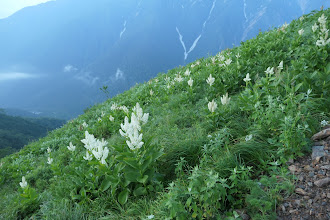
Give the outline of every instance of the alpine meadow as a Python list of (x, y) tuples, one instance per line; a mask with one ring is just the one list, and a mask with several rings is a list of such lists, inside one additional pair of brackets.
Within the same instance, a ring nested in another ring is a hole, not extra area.
[(262, 33), (234, 48), (221, 51), (215, 56), (198, 59), (192, 63), (159, 74), (148, 82), (136, 85), (127, 91), (85, 110), (84, 114), (68, 122), (62, 127), (50, 132), (47, 136), (29, 144), (19, 151), (0, 159), (0, 219), (212, 219), (241, 219), (237, 210), (244, 210), (253, 219), (276, 219), (276, 210), (283, 199), (292, 193), (294, 176), (289, 172), (286, 162), (311, 152), (311, 136), (330, 122), (330, 69), (329, 54), (330, 48), (329, 27), (330, 9), (312, 12), (278, 28)]

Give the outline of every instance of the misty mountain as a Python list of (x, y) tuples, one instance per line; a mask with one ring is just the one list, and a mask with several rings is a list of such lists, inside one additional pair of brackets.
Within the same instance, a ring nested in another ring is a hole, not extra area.
[(83, 109), (107, 97), (98, 88), (107, 85), (111, 96), (128, 89), (136, 83), (146, 81), (159, 73), (180, 65), (184, 65), (198, 58), (213, 55), (224, 49), (233, 47), (242, 41), (256, 36), (259, 31), (265, 31), (272, 27), (279, 26), (315, 9), (319, 9), (322, 4), (326, 7), (330, 6), (327, 0), (297, 0), (293, 1), (279, 0), (239, 0), (235, 1), (223, 0), (184, 0), (180, 1), (168, 0), (161, 1), (143, 0), (127, 0), (117, 1), (101, 0), (95, 1), (57, 0), (35, 6), (24, 8), (8, 18), (0, 20), (0, 107), (11, 108), (19, 108), (31, 111), (46, 112), (53, 112), (71, 117), (81, 113)]

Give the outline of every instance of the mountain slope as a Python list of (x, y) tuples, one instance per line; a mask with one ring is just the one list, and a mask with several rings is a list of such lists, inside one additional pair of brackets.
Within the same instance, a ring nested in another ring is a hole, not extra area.
[(256, 38), (243, 42), (239, 47), (225, 50), (214, 56), (200, 59), (186, 66), (175, 68), (143, 84), (138, 84), (127, 91), (89, 109), (82, 115), (40, 140), (25, 147), (20, 152), (2, 159), (0, 164), (0, 207), (0, 217), (6, 219), (36, 218), (45, 219), (147, 219), (233, 218), (238, 217), (237, 209), (244, 209), (254, 219), (275, 219), (275, 208), (281, 198), (289, 194), (292, 187), (285, 163), (291, 158), (298, 157), (309, 148), (309, 137), (323, 124), (330, 119), (329, 101), (330, 88), (329, 39), (326, 45), (321, 44), (329, 25), (330, 9), (303, 16), (289, 25), (259, 34)]
[[(107, 84), (111, 96), (122, 92), (137, 83), (144, 82), (155, 76), (159, 72), (163, 72), (180, 65), (184, 65), (198, 58), (214, 55), (219, 51), (237, 45), (242, 41), (255, 36), (259, 30), (266, 30), (272, 27), (276, 27), (301, 15), (304, 10), (309, 11), (319, 8), (323, 3), (326, 8), (330, 6), (329, 2), (325, 0), (290, 1), (280, 0), (258, 0), (222, 1), (218, 0), (196, 1), (187, 0), (178, 2), (169, 0), (163, 1), (109, 1), (101, 0), (96, 2), (89, 0), (82, 2), (74, 0), (57, 0), (36, 6), (23, 9), (7, 19), (0, 19), (0, 47), (5, 52), (0, 54), (0, 93), (1, 107), (8, 108), (18, 108), (31, 111), (46, 112), (55, 112), (61, 115), (66, 114), (70, 117), (80, 114), (84, 108), (105, 99), (98, 89)], [(15, 78), (2, 82), (2, 74)], [(11, 93), (10, 99), (5, 95)]]
[(1, 158), (8, 154), (21, 149), (25, 145), (34, 140), (46, 135), (48, 131), (50, 131), (63, 125), (65, 121), (56, 119), (44, 118), (29, 118), (15, 117), (0, 113), (0, 158)]

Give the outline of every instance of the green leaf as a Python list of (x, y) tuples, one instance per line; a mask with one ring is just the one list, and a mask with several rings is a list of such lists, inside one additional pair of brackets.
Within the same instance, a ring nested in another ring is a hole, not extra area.
[(296, 93), (299, 89), (303, 84), (304, 83), (299, 83), (299, 84), (295, 86), (295, 91)]
[(148, 178), (148, 175), (145, 175), (141, 178), (137, 178), (137, 181), (143, 184), (145, 184)]
[(118, 200), (121, 205), (123, 205), (127, 202), (129, 194), (129, 191), (126, 189), (122, 191), (118, 196)]
[(86, 191), (83, 187), (80, 191), (80, 195), (83, 197), (86, 197)]
[(142, 187), (138, 187), (140, 188), (135, 189), (133, 193), (134, 193), (135, 197), (136, 196), (146, 195), (147, 193), (147, 192), (146, 188)]
[(144, 162), (141, 167), (141, 171), (144, 172), (145, 172), (145, 171), (149, 166), (152, 162), (152, 160), (153, 162), (152, 157), (149, 156)]
[(136, 159), (128, 158), (124, 158), (123, 162), (130, 166), (131, 167), (137, 170), (139, 170), (139, 167), (138, 163), (134, 160)]
[(125, 179), (126, 179), (131, 182), (136, 182), (137, 180), (140, 176), (141, 175), (137, 172), (131, 171), (129, 171), (125, 173)]
[(106, 176), (104, 180), (103, 179), (101, 186), (100, 184), (100, 189), (103, 193), (105, 191), (111, 186), (112, 180), (111, 176)]

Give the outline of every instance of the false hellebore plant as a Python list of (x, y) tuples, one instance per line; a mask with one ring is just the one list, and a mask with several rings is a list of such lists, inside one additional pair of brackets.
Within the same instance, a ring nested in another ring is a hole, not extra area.
[[(109, 146), (108, 142), (103, 139), (99, 140), (87, 131), (85, 131), (85, 138), (81, 140), (87, 150), (86, 154), (83, 158), (88, 161), (90, 165), (96, 165), (97, 169), (97, 173), (92, 173), (96, 180), (92, 180), (93, 187), (86, 189), (87, 185), (84, 187), (83, 195), (90, 195), (86, 192), (91, 192), (93, 195), (98, 194), (110, 189), (111, 195), (116, 197), (120, 204), (125, 204), (129, 196), (133, 193), (134, 196), (140, 196), (154, 191), (158, 181), (156, 177), (161, 176), (156, 173), (155, 164), (158, 158), (163, 154), (160, 148), (151, 144), (143, 139), (142, 126), (148, 122), (149, 114), (144, 113), (138, 102), (132, 110), (131, 117), (125, 116), (124, 122), (118, 132), (126, 139), (124, 144), (116, 144), (113, 146)], [(73, 198), (80, 198), (79, 194)], [(94, 157), (98, 162), (93, 162)], [(97, 188), (97, 193), (94, 192)]]

